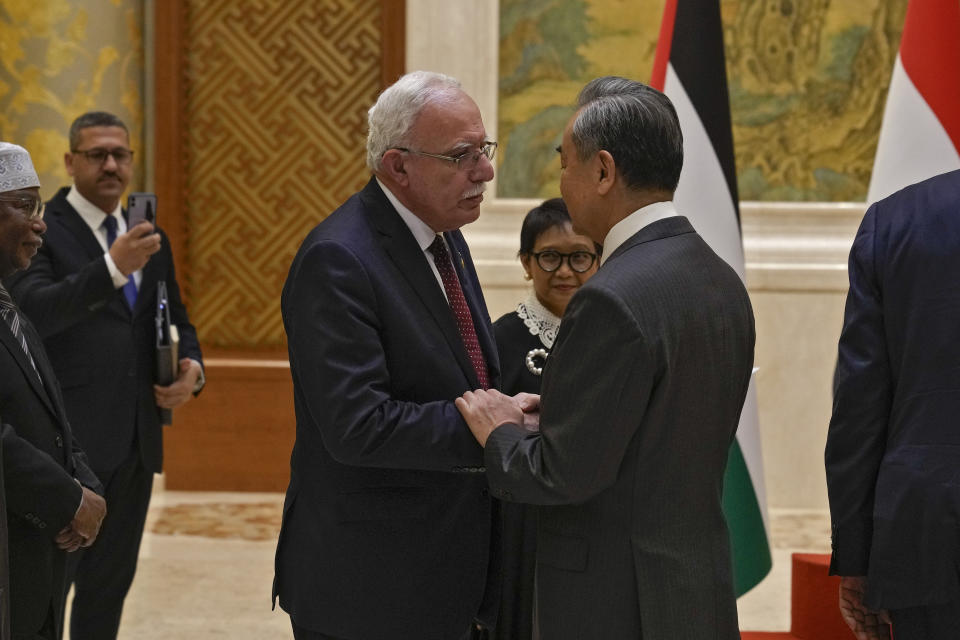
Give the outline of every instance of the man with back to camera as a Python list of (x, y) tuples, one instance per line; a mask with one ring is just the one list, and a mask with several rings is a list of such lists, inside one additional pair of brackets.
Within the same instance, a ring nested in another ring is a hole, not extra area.
[[(117, 116), (103, 112), (89, 112), (76, 119), (70, 127), (70, 150), (63, 159), (74, 186), (62, 188), (46, 206), (46, 238), (30, 268), (11, 279), (10, 290), (43, 338), (62, 387), (68, 416), (106, 490), (111, 515), (105, 520), (98, 544), (71, 558), (68, 568), (75, 584), (70, 625), (73, 640), (96, 640), (116, 638), (125, 597), (132, 582), (155, 473), (162, 471), (162, 427), (157, 407), (174, 408), (188, 401), (203, 386), (201, 355), (194, 328), (181, 301), (169, 245), (164, 233), (146, 221), (129, 230), (120, 199), (131, 179), (133, 155), (126, 126)], [(155, 313), (159, 281), (166, 281), (172, 323), (179, 327), (181, 360), (179, 378), (166, 388), (155, 385)]]
[[(40, 337), (0, 283), (0, 439), (2, 443), (2, 468), (9, 550), (9, 573), (10, 625), (13, 639), (59, 639), (64, 599), (66, 554), (94, 543), (106, 511), (102, 487), (72, 435), (60, 389)], [(39, 180), (27, 151), (16, 145), (0, 141), (0, 279), (27, 267), (41, 244), (45, 228)]]
[(841, 576), (840, 607), (845, 620), (860, 640), (890, 638), (889, 620), (896, 640), (953, 640), (960, 634), (960, 526), (956, 517), (960, 511), (960, 429), (957, 422), (960, 405), (960, 291), (960, 171), (952, 171), (909, 186), (868, 207), (849, 255), (849, 289), (839, 344), (833, 408), (826, 445), (825, 460), (832, 525), (832, 574)]
[(581, 638), (739, 639), (728, 533), (721, 506), (723, 474), (751, 374), (755, 336), (751, 303), (739, 277), (674, 209), (672, 200), (683, 162), (682, 138), (675, 110), (667, 97), (646, 85), (620, 78), (598, 78), (581, 90), (578, 110), (564, 130), (561, 147), (561, 191), (576, 230), (604, 246), (601, 268), (571, 299), (552, 352), (544, 368), (538, 432), (524, 428), (524, 413), (537, 411), (536, 395), (513, 400), (495, 391), (469, 392), (456, 402), (485, 451), (487, 474), (493, 494), (503, 499), (540, 505), (535, 606), (540, 637), (558, 640)]
[(489, 318), (468, 249), (459, 228), (477, 219), (486, 183), (492, 179), (495, 143), (488, 140), (478, 107), (452, 77), (423, 71), (408, 73), (383, 92), (369, 112), (367, 164), (375, 176), (307, 235), (293, 262), (282, 295), (282, 312), (288, 343), (298, 425), (276, 559), (274, 594), (291, 617), (295, 638), (353, 640), (388, 638), (419, 640), (460, 640), (491, 626), (496, 613), (495, 570), (488, 568), (498, 542), (491, 534), (495, 518), (482, 469), (482, 452), (452, 402), (468, 389), (497, 385), (500, 373)]

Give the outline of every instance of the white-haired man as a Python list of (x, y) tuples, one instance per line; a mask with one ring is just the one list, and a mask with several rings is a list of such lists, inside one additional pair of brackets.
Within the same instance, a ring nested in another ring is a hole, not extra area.
[(452, 77), (413, 71), (384, 91), (370, 111), (366, 161), (374, 175), (367, 185), (309, 233), (294, 260), (282, 293), (282, 313), (288, 340), (298, 429), (277, 552), (274, 594), (292, 618), (295, 638), (361, 640), (373, 638), (454, 639), (469, 637), (493, 622), (487, 612), (496, 610), (496, 595), (486, 588), (491, 569), (494, 511), (482, 471), (482, 452), (452, 402), (470, 388), (496, 386), (500, 374), (489, 319), (467, 246), (458, 228), (477, 219), (486, 183), (494, 177), (491, 161), (497, 144), (488, 139), (477, 105)]

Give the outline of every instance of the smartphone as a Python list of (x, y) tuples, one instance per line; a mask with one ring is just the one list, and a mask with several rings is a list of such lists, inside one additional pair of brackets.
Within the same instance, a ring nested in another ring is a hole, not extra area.
[(156, 226), (156, 208), (157, 204), (156, 195), (152, 193), (137, 192), (129, 194), (127, 203), (128, 217), (127, 228), (131, 229), (141, 222), (147, 221)]

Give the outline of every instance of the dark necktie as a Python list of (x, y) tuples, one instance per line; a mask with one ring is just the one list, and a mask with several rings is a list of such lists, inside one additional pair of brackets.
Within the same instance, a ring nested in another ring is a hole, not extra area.
[[(134, 308), (137, 297), (137, 289), (133, 274), (127, 275), (127, 282), (123, 287), (124, 296), (131, 310)], [(107, 245), (109, 249), (117, 238), (118, 223), (116, 219), (113, 215), (108, 215), (104, 221), (103, 224), (107, 231)]]
[(450, 256), (441, 236), (438, 234), (428, 250), (433, 254), (436, 267), (440, 275), (450, 308), (453, 312), (462, 340), (475, 371), (481, 388), (485, 389), (489, 388), (489, 378), (485, 361), (477, 336), (471, 313), (451, 261)]
[(36, 371), (36, 367), (27, 344), (27, 340), (22, 328), (19, 313), (8, 291), (0, 283), (0, 313), (6, 323), (10, 328), (15, 338), (20, 345), (24, 353)]

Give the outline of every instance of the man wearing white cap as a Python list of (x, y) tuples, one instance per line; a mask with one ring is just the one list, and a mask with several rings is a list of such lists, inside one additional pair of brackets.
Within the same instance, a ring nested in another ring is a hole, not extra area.
[[(0, 402), (3, 473), (7, 511), (12, 638), (59, 638), (64, 596), (66, 553), (93, 544), (106, 511), (101, 485), (72, 436), (59, 386), (43, 345), (34, 328), (16, 306), (5, 288), (0, 286)], [(0, 278), (26, 268), (42, 243), (41, 235), (46, 231), (38, 179), (28, 152), (20, 146), (0, 141)]]

